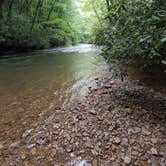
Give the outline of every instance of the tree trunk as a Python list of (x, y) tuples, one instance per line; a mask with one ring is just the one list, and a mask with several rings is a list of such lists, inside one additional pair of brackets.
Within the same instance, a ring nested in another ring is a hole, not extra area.
[(7, 21), (9, 21), (11, 19), (12, 15), (12, 9), (14, 1), (15, 0), (10, 0), (8, 11), (7, 17)]
[(50, 18), (54, 8), (54, 6), (56, 2), (56, 0), (54, 0), (54, 1), (51, 5), (51, 7), (48, 14), (47, 19), (48, 22)]
[(3, 19), (3, 6), (4, 0), (0, 0), (0, 19)]
[[(106, 4), (108, 13), (107, 19), (108, 18), (110, 23), (111, 23), (111, 19), (110, 14), (111, 6), (112, 2), (110, 0), (106, 0)], [(110, 3), (111, 3), (111, 4), (110, 5)]]
[(32, 31), (36, 21), (38, 14), (40, 8), (42, 4), (42, 0), (38, 0), (35, 11), (32, 21), (32, 24), (30, 30)]

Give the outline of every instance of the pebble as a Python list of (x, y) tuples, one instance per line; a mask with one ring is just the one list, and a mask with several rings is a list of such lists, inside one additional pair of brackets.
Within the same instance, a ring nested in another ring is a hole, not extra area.
[(16, 148), (19, 147), (19, 146), (21, 142), (22, 141), (18, 141), (13, 143), (9, 146), (12, 148)]
[(131, 157), (127, 156), (125, 156), (124, 159), (124, 163), (126, 164), (130, 164), (131, 162)]
[(137, 127), (136, 127), (132, 129), (132, 133), (136, 134), (137, 133), (141, 132), (141, 128)]
[(22, 138), (24, 138), (28, 136), (34, 129), (30, 129), (26, 131), (25, 131), (22, 136)]
[(69, 153), (73, 152), (72, 148), (68, 148), (67, 147), (66, 152)]
[(34, 147), (36, 145), (34, 144), (29, 144), (25, 146), (26, 149), (30, 149)]
[(151, 138), (151, 142), (154, 144), (158, 143), (158, 139), (156, 138)]
[(35, 142), (39, 145), (44, 145), (46, 142), (46, 140), (41, 138), (42, 139), (39, 139)]
[(142, 127), (142, 133), (145, 135), (150, 135), (151, 133), (149, 130), (144, 127)]
[(32, 156), (33, 155), (37, 154), (36, 153), (36, 148), (35, 148), (31, 149)]
[(1, 151), (4, 147), (1, 143), (0, 145), (0, 149)]
[(122, 146), (128, 145), (128, 139), (126, 138), (122, 138), (121, 143)]
[(151, 152), (153, 155), (157, 155), (158, 154), (157, 149), (153, 147), (152, 149), (151, 147)]
[(115, 137), (114, 140), (115, 145), (116, 144), (120, 144), (121, 141), (119, 137)]
[(26, 155), (25, 154), (21, 154), (21, 159), (25, 160), (24, 159), (26, 158)]
[(97, 115), (96, 111), (92, 109), (93, 110), (89, 110), (89, 113), (93, 115)]

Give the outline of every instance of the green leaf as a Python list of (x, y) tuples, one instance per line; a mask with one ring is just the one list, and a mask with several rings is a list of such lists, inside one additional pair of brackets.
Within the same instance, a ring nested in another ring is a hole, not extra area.
[(162, 43), (166, 42), (166, 37), (165, 37), (160, 40)]
[(166, 65), (166, 61), (164, 60), (162, 60), (161, 63)]

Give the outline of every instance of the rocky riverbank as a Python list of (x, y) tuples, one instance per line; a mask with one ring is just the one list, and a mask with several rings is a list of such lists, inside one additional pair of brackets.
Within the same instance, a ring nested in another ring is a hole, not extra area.
[(126, 165), (149, 166), (166, 166), (166, 95), (155, 91), (139, 83), (139, 81), (132, 81), (128, 79), (122, 82), (118, 79), (96, 79), (97, 88), (93, 88), (89, 87), (89, 92), (85, 98), (85, 100), (78, 103), (75, 107), (70, 110), (59, 109), (55, 109), (45, 121), (38, 123), (32, 128), (26, 131), (20, 136), (20, 140), (15, 141), (10, 146), (5, 146), (0, 143), (0, 165), (4, 166), (9, 165), (23, 165), (27, 166), (34, 165), (46, 166), (44, 165), (69, 166), (115, 166)]

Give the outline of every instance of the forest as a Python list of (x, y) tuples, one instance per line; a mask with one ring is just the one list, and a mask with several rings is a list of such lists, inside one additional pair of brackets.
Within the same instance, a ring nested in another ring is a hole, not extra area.
[[(108, 0), (98, 2), (100, 7), (99, 19), (98, 24), (95, 28), (95, 44), (102, 44), (107, 46), (104, 52), (108, 60), (112, 59), (111, 61), (115, 60), (116, 63), (124, 65), (130, 65), (134, 64), (134, 66), (140, 68), (144, 69), (150, 66), (150, 70), (154, 70), (159, 74), (160, 70), (162, 73), (165, 69), (166, 47), (166, 5), (165, 0), (126, 0)], [(105, 8), (100, 6), (105, 5)], [(97, 4), (95, 4), (95, 5), (97, 9)]]
[(0, 47), (1, 51), (10, 49), (20, 51), (18, 50), (37, 49), (46, 48), (55, 46), (70, 45), (80, 42), (84, 37), (84, 33), (81, 38), (79, 35), (81, 35), (79, 31), (80, 30), (76, 21), (78, 21), (76, 7), (76, 5), (74, 5), (72, 0), (0, 0)]

